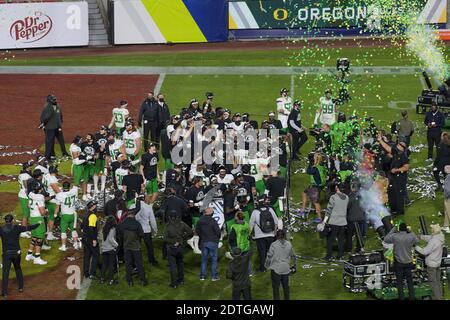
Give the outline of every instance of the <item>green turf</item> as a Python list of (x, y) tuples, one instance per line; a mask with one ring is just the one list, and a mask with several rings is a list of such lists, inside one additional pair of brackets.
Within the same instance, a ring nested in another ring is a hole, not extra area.
[[(152, 52), (102, 56), (57, 57), (45, 58), (11, 58), (14, 53), (10, 53), (7, 60), (0, 61), (0, 65), (29, 65), (62, 66), (286, 66), (287, 64), (309, 66), (335, 66), (337, 57), (347, 57), (351, 59), (352, 65), (358, 66), (375, 65), (385, 66), (398, 65), (415, 65), (419, 62), (410, 56), (404, 47), (374, 48), (351, 47), (347, 48), (332, 48), (325, 50), (317, 46), (309, 46), (306, 50), (293, 49), (281, 44), (279, 49), (252, 51), (247, 50), (225, 51), (181, 52), (151, 53)], [(298, 57), (296, 60), (291, 57)]]

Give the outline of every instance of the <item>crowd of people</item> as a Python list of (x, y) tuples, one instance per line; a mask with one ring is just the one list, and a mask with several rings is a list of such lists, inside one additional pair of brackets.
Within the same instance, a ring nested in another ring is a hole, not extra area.
[[(271, 270), (273, 298), (280, 299), (279, 286), (283, 286), (284, 298), (289, 299), (289, 277), (296, 269), (296, 255), (286, 236), (286, 209), (288, 162), (299, 160), (300, 150), (310, 136), (315, 139), (314, 150), (307, 155), (309, 182), (302, 195), (302, 205), (295, 218), (308, 220), (312, 205), (318, 232), (326, 238), (326, 262), (333, 259), (333, 243), (338, 240), (337, 260), (342, 260), (345, 252), (353, 252), (352, 240), (359, 233), (364, 237), (370, 224), (384, 240), (392, 230), (391, 215), (403, 216), (408, 202), (407, 177), (409, 169), (409, 146), (414, 129), (405, 111), (401, 121), (388, 133), (376, 127), (372, 118), (359, 119), (355, 114), (348, 116), (338, 110), (340, 104), (329, 89), (320, 100), (313, 127), (309, 132), (302, 124), (301, 102), (292, 100), (287, 89), (283, 88), (276, 102), (276, 112), (268, 112), (268, 118), (259, 124), (246, 113), (232, 113), (229, 109), (213, 106), (214, 93), (206, 92), (206, 100), (201, 104), (194, 98), (180, 113), (172, 115), (163, 95), (150, 92), (144, 101), (136, 120), (130, 114), (125, 99), (113, 110), (110, 123), (100, 127), (98, 133), (74, 136), (69, 152), (72, 162), (72, 180), (58, 181), (58, 168), (50, 151), (33, 162), (24, 163), (18, 179), (20, 185), (19, 200), (22, 211), (21, 237), (31, 239), (25, 260), (42, 266), (47, 263), (41, 256), (41, 250), (48, 250), (52, 241), (62, 241), (59, 250), (84, 250), (84, 277), (115, 285), (119, 263), (125, 262), (126, 282), (133, 287), (133, 275), (137, 274), (142, 285), (148, 284), (142, 256), (142, 240), (146, 248), (148, 261), (153, 266), (160, 265), (155, 257), (154, 242), (159, 227), (163, 226), (162, 254), (169, 264), (170, 287), (175, 288), (184, 284), (184, 255), (186, 245), (201, 256), (199, 279), (204, 282), (208, 277), (207, 265), (210, 256), (211, 262), (209, 276), (212, 282), (220, 280), (217, 265), (219, 248), (226, 245), (230, 261), (226, 275), (233, 282), (233, 299), (251, 299), (250, 278), (255, 270), (262, 272)], [(434, 107), (425, 117), (431, 158), (433, 145), (439, 145), (434, 167), (435, 177), (441, 189), (439, 174), (448, 172), (450, 139), (442, 130), (443, 125), (438, 110)], [(58, 109), (56, 97), (48, 97), (45, 110)], [(98, 200), (102, 194), (111, 194), (99, 213)], [(450, 180), (445, 179), (446, 206), (450, 201)], [(255, 240), (259, 264), (252, 266), (253, 244)], [(267, 150), (252, 152), (255, 146), (268, 145)], [(60, 231), (60, 240), (54, 235), (55, 221)], [(363, 250), (363, 243), (357, 240), (356, 252)], [(320, 200), (329, 202), (325, 210), (321, 209)], [(44, 129), (50, 119), (41, 116)], [(3, 282), (3, 294), (7, 296), (7, 283)], [(449, 231), (447, 217), (444, 230)], [(80, 202), (85, 207), (78, 211)]]

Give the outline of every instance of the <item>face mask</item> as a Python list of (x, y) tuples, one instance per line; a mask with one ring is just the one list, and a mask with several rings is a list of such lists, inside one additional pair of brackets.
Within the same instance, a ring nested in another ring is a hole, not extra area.
[(164, 102), (164, 98), (160, 98), (159, 101), (160, 102)]
[(241, 123), (241, 121), (235, 121), (235, 122), (238, 127)]

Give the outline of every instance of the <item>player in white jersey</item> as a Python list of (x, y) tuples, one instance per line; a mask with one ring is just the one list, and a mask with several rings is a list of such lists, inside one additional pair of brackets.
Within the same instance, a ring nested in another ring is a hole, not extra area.
[(43, 174), (47, 174), (48, 172), (48, 166), (47, 159), (43, 156), (38, 156), (37, 160), (37, 164), (35, 168), (36, 169), (40, 169)]
[(191, 182), (193, 181), (195, 177), (200, 177), (203, 181), (204, 186), (208, 186), (209, 184), (209, 178), (205, 175), (204, 170), (204, 166), (201, 164), (194, 165), (193, 163), (189, 172), (189, 181)]
[(332, 98), (332, 93), (329, 89), (325, 91), (325, 96), (320, 98), (320, 104), (319, 108), (316, 112), (316, 115), (314, 121), (314, 125), (317, 125), (319, 120), (321, 124), (326, 124), (330, 125), (330, 126), (336, 122), (337, 107), (335, 102), (334, 102)]
[(66, 251), (67, 249), (66, 242), (67, 244), (67, 231), (71, 231), (74, 249), (78, 250), (80, 246), (76, 229), (77, 217), (76, 206), (76, 202), (78, 194), (78, 187), (74, 186), (70, 189), (70, 183), (66, 181), (63, 184), (63, 191), (56, 195), (56, 202), (55, 217), (60, 213), (61, 219), (60, 227), (61, 229), (61, 240), (62, 246), (58, 249), (61, 251)]
[(289, 90), (285, 89), (287, 88), (282, 88), (280, 91), (280, 97), (276, 100), (278, 116), (278, 120), (281, 122), (283, 129), (288, 127), (288, 118), (293, 106), (292, 98), (288, 96)]
[[(29, 201), (27, 193), (27, 181), (32, 178), (31, 174), (32, 162), (33, 161), (29, 161), (22, 164), (22, 169), (18, 177), (18, 179), (20, 190), (18, 194), (19, 199), (19, 203), (21, 207), (22, 215), (22, 226), (28, 226), (28, 220), (30, 216)], [(22, 238), (31, 238), (31, 232), (24, 232), (20, 234)]]
[(233, 175), (231, 174), (227, 174), (227, 171), (225, 167), (223, 166), (222, 165), (219, 169), (219, 173), (217, 176), (217, 180), (219, 184), (225, 184), (228, 188), (228, 186), (234, 179)]
[(112, 130), (108, 135), (108, 142), (106, 146), (106, 155), (105, 168), (111, 168), (111, 164), (116, 161), (117, 161), (118, 155), (121, 154), (125, 155), (126, 153), (125, 145), (123, 141), (118, 138), (115, 138), (115, 134)]
[(29, 193), (30, 220), (30, 224), (40, 224), (40, 226), (32, 231), (31, 235), (32, 237), (31, 241), (25, 260), (28, 261), (33, 261), (34, 264), (44, 265), (48, 263), (42, 259), (40, 255), (44, 240), (46, 231), (46, 225), (45, 227), (44, 217), (46, 213), (45, 208), (45, 198), (43, 194), (42, 195), (43, 189), (40, 184), (36, 184), (33, 191)]
[(126, 129), (123, 133), (123, 140), (125, 145), (126, 155), (131, 162), (133, 166), (140, 162), (138, 155), (141, 149), (141, 134), (136, 128), (132, 119), (129, 118), (126, 123)]
[(54, 221), (54, 216), (56, 204), (55, 198), (57, 193), (61, 192), (61, 191), (58, 185), (58, 178), (55, 176), (58, 172), (57, 166), (49, 166), (49, 173), (45, 174), (43, 180), (44, 190), (49, 194), (50, 200), (46, 203), (46, 207), (49, 213), (48, 222), (48, 228), (47, 239), (48, 241), (57, 240), (57, 238), (53, 235)]
[(267, 168), (269, 163), (269, 159), (260, 157), (259, 157), (251, 159), (250, 157), (247, 161), (247, 162), (250, 166), (250, 174), (255, 180), (255, 187), (257, 192), (260, 196), (264, 194), (265, 190), (264, 175), (268, 175), (268, 169)]
[(117, 169), (116, 168), (115, 175), (117, 187), (118, 190), (122, 190), (122, 183), (124, 176), (128, 175), (129, 173), (128, 169), (131, 165), (130, 161), (126, 160), (124, 160), (123, 162), (122, 160), (121, 167)]
[(126, 100), (122, 100), (119, 107), (114, 108), (112, 111), (112, 115), (113, 115), (110, 123), (108, 127), (110, 129), (114, 126), (116, 130), (117, 134), (121, 135), (123, 130), (125, 126), (126, 121), (129, 116), (129, 112), (127, 108), (128, 104)]
[(246, 123), (242, 122), (241, 115), (240, 113), (236, 113), (233, 117), (233, 122), (230, 123), (226, 125), (226, 128), (235, 130), (237, 134), (241, 134), (244, 132), (244, 128), (245, 124)]

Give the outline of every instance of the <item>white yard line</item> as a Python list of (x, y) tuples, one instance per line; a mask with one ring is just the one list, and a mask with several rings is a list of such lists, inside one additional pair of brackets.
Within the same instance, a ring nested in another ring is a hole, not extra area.
[(160, 74), (157, 82), (155, 86), (154, 91), (155, 97), (160, 91), (162, 86), (165, 79), (166, 75), (167, 74), (163, 73), (161, 74)]
[(295, 75), (291, 75), (291, 84), (290, 91), (290, 95), (295, 101)]
[(86, 299), (89, 288), (92, 283), (92, 280), (88, 278), (84, 278), (81, 284), (80, 289), (76, 297), (76, 300), (84, 300)]

